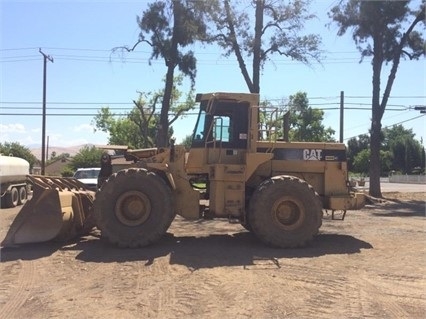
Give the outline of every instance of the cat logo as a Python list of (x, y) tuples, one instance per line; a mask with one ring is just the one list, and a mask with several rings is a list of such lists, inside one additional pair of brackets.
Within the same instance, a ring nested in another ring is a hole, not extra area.
[(322, 156), (322, 150), (320, 149), (304, 149), (303, 152), (303, 159), (306, 160), (320, 161)]

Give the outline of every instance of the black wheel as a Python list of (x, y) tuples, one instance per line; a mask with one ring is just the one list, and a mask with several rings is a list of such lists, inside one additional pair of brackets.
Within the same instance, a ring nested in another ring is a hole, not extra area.
[(259, 239), (268, 245), (276, 247), (286, 248), (303, 246), (317, 234), (322, 223), (322, 203), (318, 195), (310, 185), (304, 181), (298, 178), (289, 176), (278, 176), (267, 180), (260, 184), (250, 200), (248, 219), (253, 232)]
[(8, 194), (6, 194), (5, 201), (6, 208), (10, 208), (15, 207), (18, 205), (19, 201), (19, 193), (17, 188), (13, 186)]
[(253, 231), (248, 218), (248, 213), (250, 204), (250, 200), (255, 190), (253, 187), (246, 187), (245, 192), (245, 212), (244, 217), (241, 221), (240, 225), (248, 231), (251, 232)]
[(110, 176), (97, 193), (94, 203), (94, 214), (96, 222), (96, 226), (100, 229), (102, 238), (106, 239), (112, 243), (122, 247), (142, 247), (153, 243), (160, 239), (166, 232), (175, 216), (172, 199), (171, 190), (161, 178), (157, 175), (144, 169), (135, 169), (133, 168), (120, 171)]
[(25, 203), (27, 200), (27, 190), (25, 186), (19, 188), (19, 203), (17, 204), (21, 205), (25, 204)]

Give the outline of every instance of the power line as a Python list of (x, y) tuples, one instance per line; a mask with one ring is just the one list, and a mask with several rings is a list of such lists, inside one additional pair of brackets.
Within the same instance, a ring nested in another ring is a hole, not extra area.
[[(401, 124), (414, 120), (425, 116), (425, 114), (423, 114), (412, 118), (395, 123), (388, 125), (383, 127), (383, 129), (386, 128), (393, 127), (393, 126)], [(343, 139), (346, 140), (347, 140), (358, 137), (359, 135), (363, 135), (362, 134), (358, 134), (358, 135)], [(367, 132), (368, 133), (363, 133), (365, 134), (369, 133)]]
[[(47, 102), (48, 105), (97, 105), (101, 104), (114, 105), (120, 105), (124, 104), (128, 105), (132, 105), (135, 103), (131, 102)], [(33, 105), (40, 104), (40, 102), (30, 101), (27, 102), (23, 101), (0, 101), (0, 104), (14, 104), (29, 105)]]
[[(101, 109), (98, 107), (50, 107), (50, 110), (96, 110)], [(34, 107), (28, 106), (29, 107), (21, 106), (8, 106), (4, 107), (1, 107), (0, 109), (5, 110), (14, 110), (18, 109), (27, 110), (38, 110), (39, 108), (38, 107)], [(371, 111), (371, 108), (359, 107), (346, 107), (343, 109), (350, 110), (362, 110)], [(321, 107), (315, 108), (313, 109), (326, 110), (333, 110), (340, 109), (340, 107), (333, 107), (329, 106), (331, 107)], [(108, 109), (113, 110), (120, 110), (127, 109), (131, 110), (134, 108), (125, 107), (119, 108), (121, 107), (108, 107)], [(402, 111), (411, 109), (411, 107), (404, 107), (404, 109), (399, 108), (397, 109), (391, 109), (387, 108), (386, 110)], [(286, 107), (288, 105), (274, 105), (275, 107), (282, 108)], [(312, 104), (309, 106), (316, 106), (315, 104), (313, 105)], [(133, 103), (129, 103), (125, 105), (128, 105)]]
[[(41, 49), (53, 51), (51, 50), (73, 51), (79, 51), (100, 52), (112, 52), (113, 48), (109, 49), (105, 49), (85, 48), (78, 48), (56, 47), (42, 47), (43, 48)], [(33, 50), (37, 50), (41, 47), (34, 47), (14, 48), (6, 48), (0, 49), (0, 53), (2, 51), (18, 51)], [(356, 51), (328, 51), (324, 53), (331, 54), (360, 54), (359, 51), (354, 50)], [(132, 51), (132, 53), (151, 53), (150, 51), (138, 50), (134, 50), (136, 51)], [(202, 54), (217, 54), (214, 52), (202, 52)]]
[[(49, 113), (45, 115), (48, 116), (63, 116), (67, 117), (76, 116), (78, 117), (82, 116), (89, 116), (94, 117), (100, 114), (86, 113)], [(0, 113), (1, 116), (42, 116), (42, 114), (34, 113)], [(185, 113), (180, 115), (183, 117), (184, 116), (194, 116), (199, 114), (197, 113)], [(115, 117), (119, 116), (125, 116), (130, 115), (126, 113), (122, 113), (120, 114), (112, 114), (110, 115)], [(170, 116), (174, 116), (177, 114), (173, 113), (169, 113), (168, 115)], [(160, 113), (154, 113), (154, 115), (160, 115)]]
[[(100, 113), (95, 114), (91, 113), (71, 113), (68, 112), (64, 113), (49, 113), (45, 115), (50, 116), (96, 116)], [(100, 110), (100, 108), (80, 108), (76, 107), (70, 108), (57, 108), (49, 108), (49, 111), (56, 111), (60, 110), (71, 111), (87, 111)], [(19, 113), (1, 112), (0, 115), (3, 116), (39, 116), (42, 114), (36, 113)], [(2, 107), (0, 110), (14, 110), (18, 109), (23, 110), (39, 110), (39, 108), (33, 107)], [(364, 108), (350, 107), (346, 107), (343, 109), (348, 110), (371, 111), (371, 109)], [(331, 107), (327, 108), (315, 108), (315, 109), (324, 111), (339, 110), (339, 107)], [(129, 112), (133, 110), (133, 108), (109, 108), (109, 110), (127, 111)], [(387, 109), (387, 111), (395, 111), (399, 112), (408, 111), (412, 109), (408, 108), (406, 109)], [(110, 114), (113, 116), (125, 116), (130, 115), (127, 113), (122, 113), (118, 114)], [(198, 115), (198, 111), (197, 113), (185, 113), (181, 116), (190, 115)], [(170, 113), (169, 116), (174, 116), (174, 113)], [(156, 115), (160, 115), (160, 113), (153, 113)]]
[[(88, 102), (80, 101), (46, 101), (47, 105), (100, 105), (98, 104), (107, 105), (132, 105), (135, 103), (129, 101), (123, 102), (97, 101), (86, 101)], [(350, 102), (346, 102), (347, 98), (357, 99), (370, 98), (371, 100), (371, 96), (345, 96), (345, 105), (362, 105), (371, 106), (371, 103)], [(14, 105), (19, 104), (26, 105), (37, 104), (41, 103), (38, 101), (0, 101), (0, 104), (10, 104)], [(426, 95), (424, 96), (412, 96), (408, 95), (406, 96), (390, 96), (389, 99), (426, 99)], [(309, 97), (308, 100), (323, 100), (340, 99), (340, 96), (333, 96), (329, 97)], [(322, 103), (309, 103), (310, 106), (315, 105), (340, 105), (340, 102), (326, 102)], [(274, 98), (272, 99), (268, 98), (264, 101), (282, 101), (282, 98)], [(387, 106), (393, 106), (408, 107), (401, 104), (387, 104)], [(280, 106), (285, 104), (273, 104)], [(178, 103), (182, 103), (186, 101), (181, 101)], [(415, 107), (414, 105), (409, 107)]]
[[(137, 63), (147, 63), (150, 59), (151, 55), (151, 51), (134, 51), (131, 53), (126, 53), (126, 57), (120, 56), (120, 52), (114, 54), (113, 49), (72, 48), (45, 47), (44, 49), (51, 51), (66, 51), (86, 53), (91, 52), (98, 53), (102, 52), (109, 53), (108, 56), (82, 55), (75, 54), (71, 55), (55, 53), (55, 58), (61, 60), (88, 62), (114, 62)], [(213, 59), (206, 59), (202, 58), (197, 60), (200, 64), (227, 65), (236, 63), (233, 59), (223, 59), (223, 54), (219, 52), (198, 52), (197, 55), (202, 57), (211, 56), (217, 57)], [(338, 52), (331, 51), (326, 54), (336, 55), (334, 54), (348, 54), (357, 53), (357, 57), (326, 57), (321, 64), (352, 63), (355, 59), (358, 63), (359, 57), (359, 52), (355, 51), (351, 52), (346, 51)], [(19, 55), (1, 57), (1, 63), (15, 62), (32, 61), (32, 60), (29, 56)], [(287, 65), (294, 65), (301, 63), (298, 61), (290, 61), (287, 59), (281, 59), (274, 59), (274, 64)], [(19, 48), (1, 49), (0, 52), (7, 52), (35, 50), (38, 48)], [(156, 64), (163, 64), (162, 61), (151, 60), (151, 63)], [(147, 55), (143, 58), (134, 57), (141, 54)]]

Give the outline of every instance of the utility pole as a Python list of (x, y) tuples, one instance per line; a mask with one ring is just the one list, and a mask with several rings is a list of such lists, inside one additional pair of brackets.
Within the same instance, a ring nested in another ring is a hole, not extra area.
[(42, 52), (41, 48), (39, 48), (39, 52), (43, 55), (43, 88), (43, 95), (42, 116), (42, 145), (41, 166), (41, 175), (45, 175), (45, 156), (46, 158), (45, 142), (46, 136), (45, 138), (46, 132), (46, 78), (47, 60), (48, 60), (53, 63), (54, 61), (52, 57)]

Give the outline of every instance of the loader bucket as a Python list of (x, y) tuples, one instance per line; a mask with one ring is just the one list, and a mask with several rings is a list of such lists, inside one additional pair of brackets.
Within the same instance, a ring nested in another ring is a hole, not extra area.
[(31, 199), (26, 202), (12, 223), (6, 236), (0, 245), (4, 247), (10, 247), (18, 244), (44, 242), (52, 240), (65, 241), (88, 233), (94, 225), (92, 219), (93, 203), (95, 192), (87, 190), (84, 185), (76, 179), (67, 178), (27, 175), (27, 182), (33, 186), (33, 195)]

